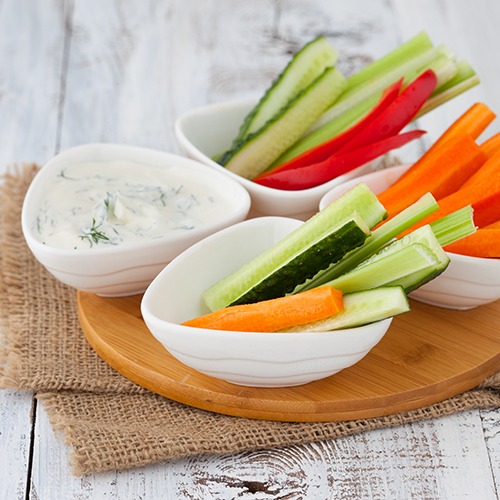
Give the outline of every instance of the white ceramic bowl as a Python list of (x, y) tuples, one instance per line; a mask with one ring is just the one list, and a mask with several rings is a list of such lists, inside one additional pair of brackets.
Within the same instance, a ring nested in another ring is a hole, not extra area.
[[(27, 244), (40, 263), (44, 265), (51, 274), (64, 283), (77, 289), (106, 296), (121, 296), (143, 292), (165, 265), (182, 251), (206, 236), (228, 226), (245, 219), (250, 207), (250, 198), (247, 192), (240, 184), (217, 172), (208, 169), (203, 165), (187, 158), (149, 149), (123, 145), (109, 144), (89, 144), (69, 149), (52, 158), (38, 173), (29, 188), (24, 201), (22, 213), (22, 228)], [(71, 249), (56, 248), (42, 243), (34, 230), (34, 222), (43, 193), (63, 167), (75, 164), (92, 161), (101, 162), (105, 173), (106, 162), (124, 161), (138, 163), (146, 169), (160, 167), (167, 165), (177, 165), (190, 172), (198, 179), (202, 179), (208, 185), (223, 187), (223, 197), (229, 201), (231, 209), (216, 219), (207, 224), (175, 236), (171, 235), (130, 245), (118, 245), (75, 250)]]
[(210, 330), (183, 326), (179, 323), (208, 312), (202, 300), (203, 291), (259, 254), (299, 226), (301, 221), (280, 217), (261, 217), (242, 222), (208, 237), (184, 252), (167, 265), (147, 289), (142, 301), (142, 315), (147, 326), (156, 339), (175, 357), (185, 364), (205, 374), (237, 384), (261, 387), (278, 387), (298, 385), (327, 377), (358, 362), (381, 340), (391, 323), (391, 319), (356, 328), (329, 332), (265, 333)]
[(252, 199), (251, 216), (274, 215), (291, 217), (303, 220), (310, 218), (318, 209), (318, 205), (322, 196), (333, 187), (345, 181), (373, 170), (378, 163), (374, 161), (362, 166), (323, 185), (308, 189), (296, 191), (286, 191), (262, 186), (231, 172), (212, 160), (215, 155), (228, 149), (246, 115), (256, 101), (244, 100), (226, 102), (209, 105), (186, 112), (177, 119), (175, 125), (175, 133), (179, 144), (186, 155), (203, 163), (241, 183), (250, 194)]
[[(411, 297), (422, 302), (445, 308), (463, 310), (472, 308), (498, 300), (500, 296), (500, 259), (479, 258), (452, 253), (448, 253), (450, 260), (449, 266), (439, 277), (424, 285), (410, 294)], [(396, 181), (410, 166), (406, 165), (394, 167), (368, 174), (347, 182), (330, 190), (321, 200), (319, 206), (321, 210), (359, 182), (364, 182), (377, 194)]]

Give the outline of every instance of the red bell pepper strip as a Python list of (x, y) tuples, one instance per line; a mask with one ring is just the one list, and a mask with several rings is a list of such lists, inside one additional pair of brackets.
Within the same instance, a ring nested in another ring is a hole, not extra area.
[(393, 149), (400, 147), (426, 133), (420, 129), (400, 134), (399, 134), (365, 146), (353, 151), (343, 154), (332, 155), (331, 157), (321, 162), (291, 170), (276, 172), (260, 179), (254, 182), (272, 188), (286, 190), (299, 190), (311, 188), (329, 181), (388, 152)]
[(361, 132), (362, 129), (372, 122), (392, 104), (398, 96), (402, 86), (403, 79), (399, 80), (385, 89), (377, 105), (367, 114), (352, 126), (343, 132), (314, 148), (309, 149), (300, 155), (285, 162), (273, 168), (268, 170), (254, 179), (255, 180), (272, 173), (279, 171), (287, 170), (305, 166), (325, 160)]
[(339, 149), (336, 153), (345, 153), (356, 150), (361, 147), (379, 141), (388, 137), (392, 137), (400, 132), (416, 115), (435, 89), (437, 84), (437, 78), (435, 73), (431, 70), (427, 70), (406, 87), (402, 93), (380, 114), (366, 127), (361, 130), (354, 138)]

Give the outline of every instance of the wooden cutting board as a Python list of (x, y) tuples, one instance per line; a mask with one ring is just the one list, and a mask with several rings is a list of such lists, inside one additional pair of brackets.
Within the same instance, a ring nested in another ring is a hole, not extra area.
[(468, 311), (453, 311), (430, 306), (413, 301), (411, 312), (395, 318), (387, 334), (377, 346), (359, 363), (328, 378), (300, 386), (288, 388), (257, 388), (237, 386), (199, 373), (176, 360), (150, 333), (141, 317), (140, 308), (141, 295), (122, 298), (104, 298), (93, 294), (78, 292), (79, 317), (85, 336), (98, 355), (117, 371), (134, 382), (160, 395), (191, 406), (233, 416), (294, 422), (319, 421), (337, 421), (381, 416), (410, 410), (438, 402), (475, 387), (489, 375), (500, 369), (500, 301)]

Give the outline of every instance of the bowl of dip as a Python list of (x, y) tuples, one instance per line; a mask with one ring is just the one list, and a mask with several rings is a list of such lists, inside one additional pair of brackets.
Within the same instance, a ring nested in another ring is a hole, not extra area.
[[(264, 387), (284, 387), (304, 384), (330, 376), (361, 361), (384, 336), (393, 321), (389, 318), (358, 327), (322, 332), (307, 331), (271, 333), (218, 330), (185, 326), (182, 322), (209, 312), (202, 296), (204, 291), (260, 254), (300, 226), (301, 221), (289, 218), (270, 216), (250, 219), (224, 229), (204, 239), (182, 253), (164, 268), (147, 289), (142, 299), (141, 308), (143, 318), (152, 335), (177, 359), (186, 365), (209, 376), (243, 386)], [(191, 279), (184, 279), (188, 273)]]
[[(482, 258), (448, 252), (450, 262), (447, 268), (440, 276), (410, 293), (410, 297), (421, 302), (448, 309), (463, 310), (471, 309), (500, 299), (500, 260), (493, 258)], [(401, 165), (371, 173), (349, 181), (333, 188), (321, 198), (319, 209), (323, 209), (340, 196), (360, 182), (366, 183), (376, 195), (392, 185), (408, 169), (410, 165)]]
[(376, 160), (359, 167), (322, 185), (307, 189), (294, 191), (281, 190), (263, 186), (230, 171), (212, 159), (229, 148), (247, 114), (256, 102), (252, 100), (240, 100), (212, 104), (191, 110), (181, 115), (175, 122), (175, 134), (179, 145), (186, 155), (239, 182), (250, 194), (252, 201), (250, 216), (285, 216), (305, 221), (317, 212), (320, 199), (333, 187), (353, 178), (364, 174), (377, 168), (380, 162)]
[(185, 249), (212, 233), (245, 219), (250, 207), (250, 195), (239, 183), (191, 159), (151, 149), (115, 144), (88, 144), (66, 150), (48, 161), (36, 175), (26, 194), (22, 209), (22, 228), (25, 239), (34, 256), (53, 276), (73, 288), (106, 296), (124, 296), (143, 292), (164, 266)]

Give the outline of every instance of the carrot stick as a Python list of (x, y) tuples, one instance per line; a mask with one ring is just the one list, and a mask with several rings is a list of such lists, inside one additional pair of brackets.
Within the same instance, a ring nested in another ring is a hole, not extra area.
[(500, 219), (492, 223), (485, 226), (484, 225), (484, 229), (500, 229)]
[(432, 222), (465, 206), (471, 204), (474, 211), (474, 222), (477, 227), (482, 228), (490, 224), (494, 223), (500, 219), (500, 170), (488, 182), (480, 183), (461, 189), (438, 201), (440, 208), (401, 234), (400, 237), (419, 227)]
[(496, 152), (500, 151), (500, 132), (495, 134), (480, 145), (482, 151), (489, 157), (493, 156)]
[[(479, 136), (496, 117), (495, 113), (487, 106), (482, 103), (475, 103), (452, 124), (439, 138), (426, 153), (425, 157), (431, 158), (446, 142), (468, 134), (473, 139), (477, 139)], [(412, 173), (413, 168), (409, 168), (400, 178), (400, 181)]]
[(451, 138), (461, 134), (469, 134), (473, 139), (477, 139), (480, 135), (495, 118), (496, 116), (494, 112), (485, 104), (480, 102), (474, 104), (453, 123), (441, 136), (434, 144), (432, 147), (439, 147)]
[(477, 257), (490, 258), (500, 258), (500, 228), (496, 229), (491, 229), (481, 228), (474, 233), (443, 248), (449, 252)]
[(390, 218), (395, 215), (426, 193), (431, 192), (436, 199), (445, 197), (460, 188), (485, 162), (486, 157), (472, 138), (467, 135), (461, 135), (450, 140), (439, 149), (429, 154), (424, 154), (408, 171), (408, 175), (397, 180), (394, 184), (378, 195), (379, 200), (385, 207)]
[(181, 324), (188, 326), (211, 329), (256, 332), (274, 332), (286, 328), (307, 323), (331, 316), (343, 309), (343, 299), (342, 292), (329, 286), (322, 286), (301, 293), (255, 303), (227, 307), (187, 321)]
[[(472, 196), (473, 201), (471, 203), (474, 210), (474, 222), (477, 227), (482, 228), (491, 224), (500, 219), (500, 188), (497, 188), (497, 191), (493, 191), (489, 193), (477, 194)], [(440, 200), (438, 204), (442, 204)]]
[(488, 181), (491, 177), (496, 175), (500, 170), (500, 150), (494, 154), (472, 175), (467, 180), (462, 186), (464, 188), (471, 186), (477, 183), (483, 183)]

